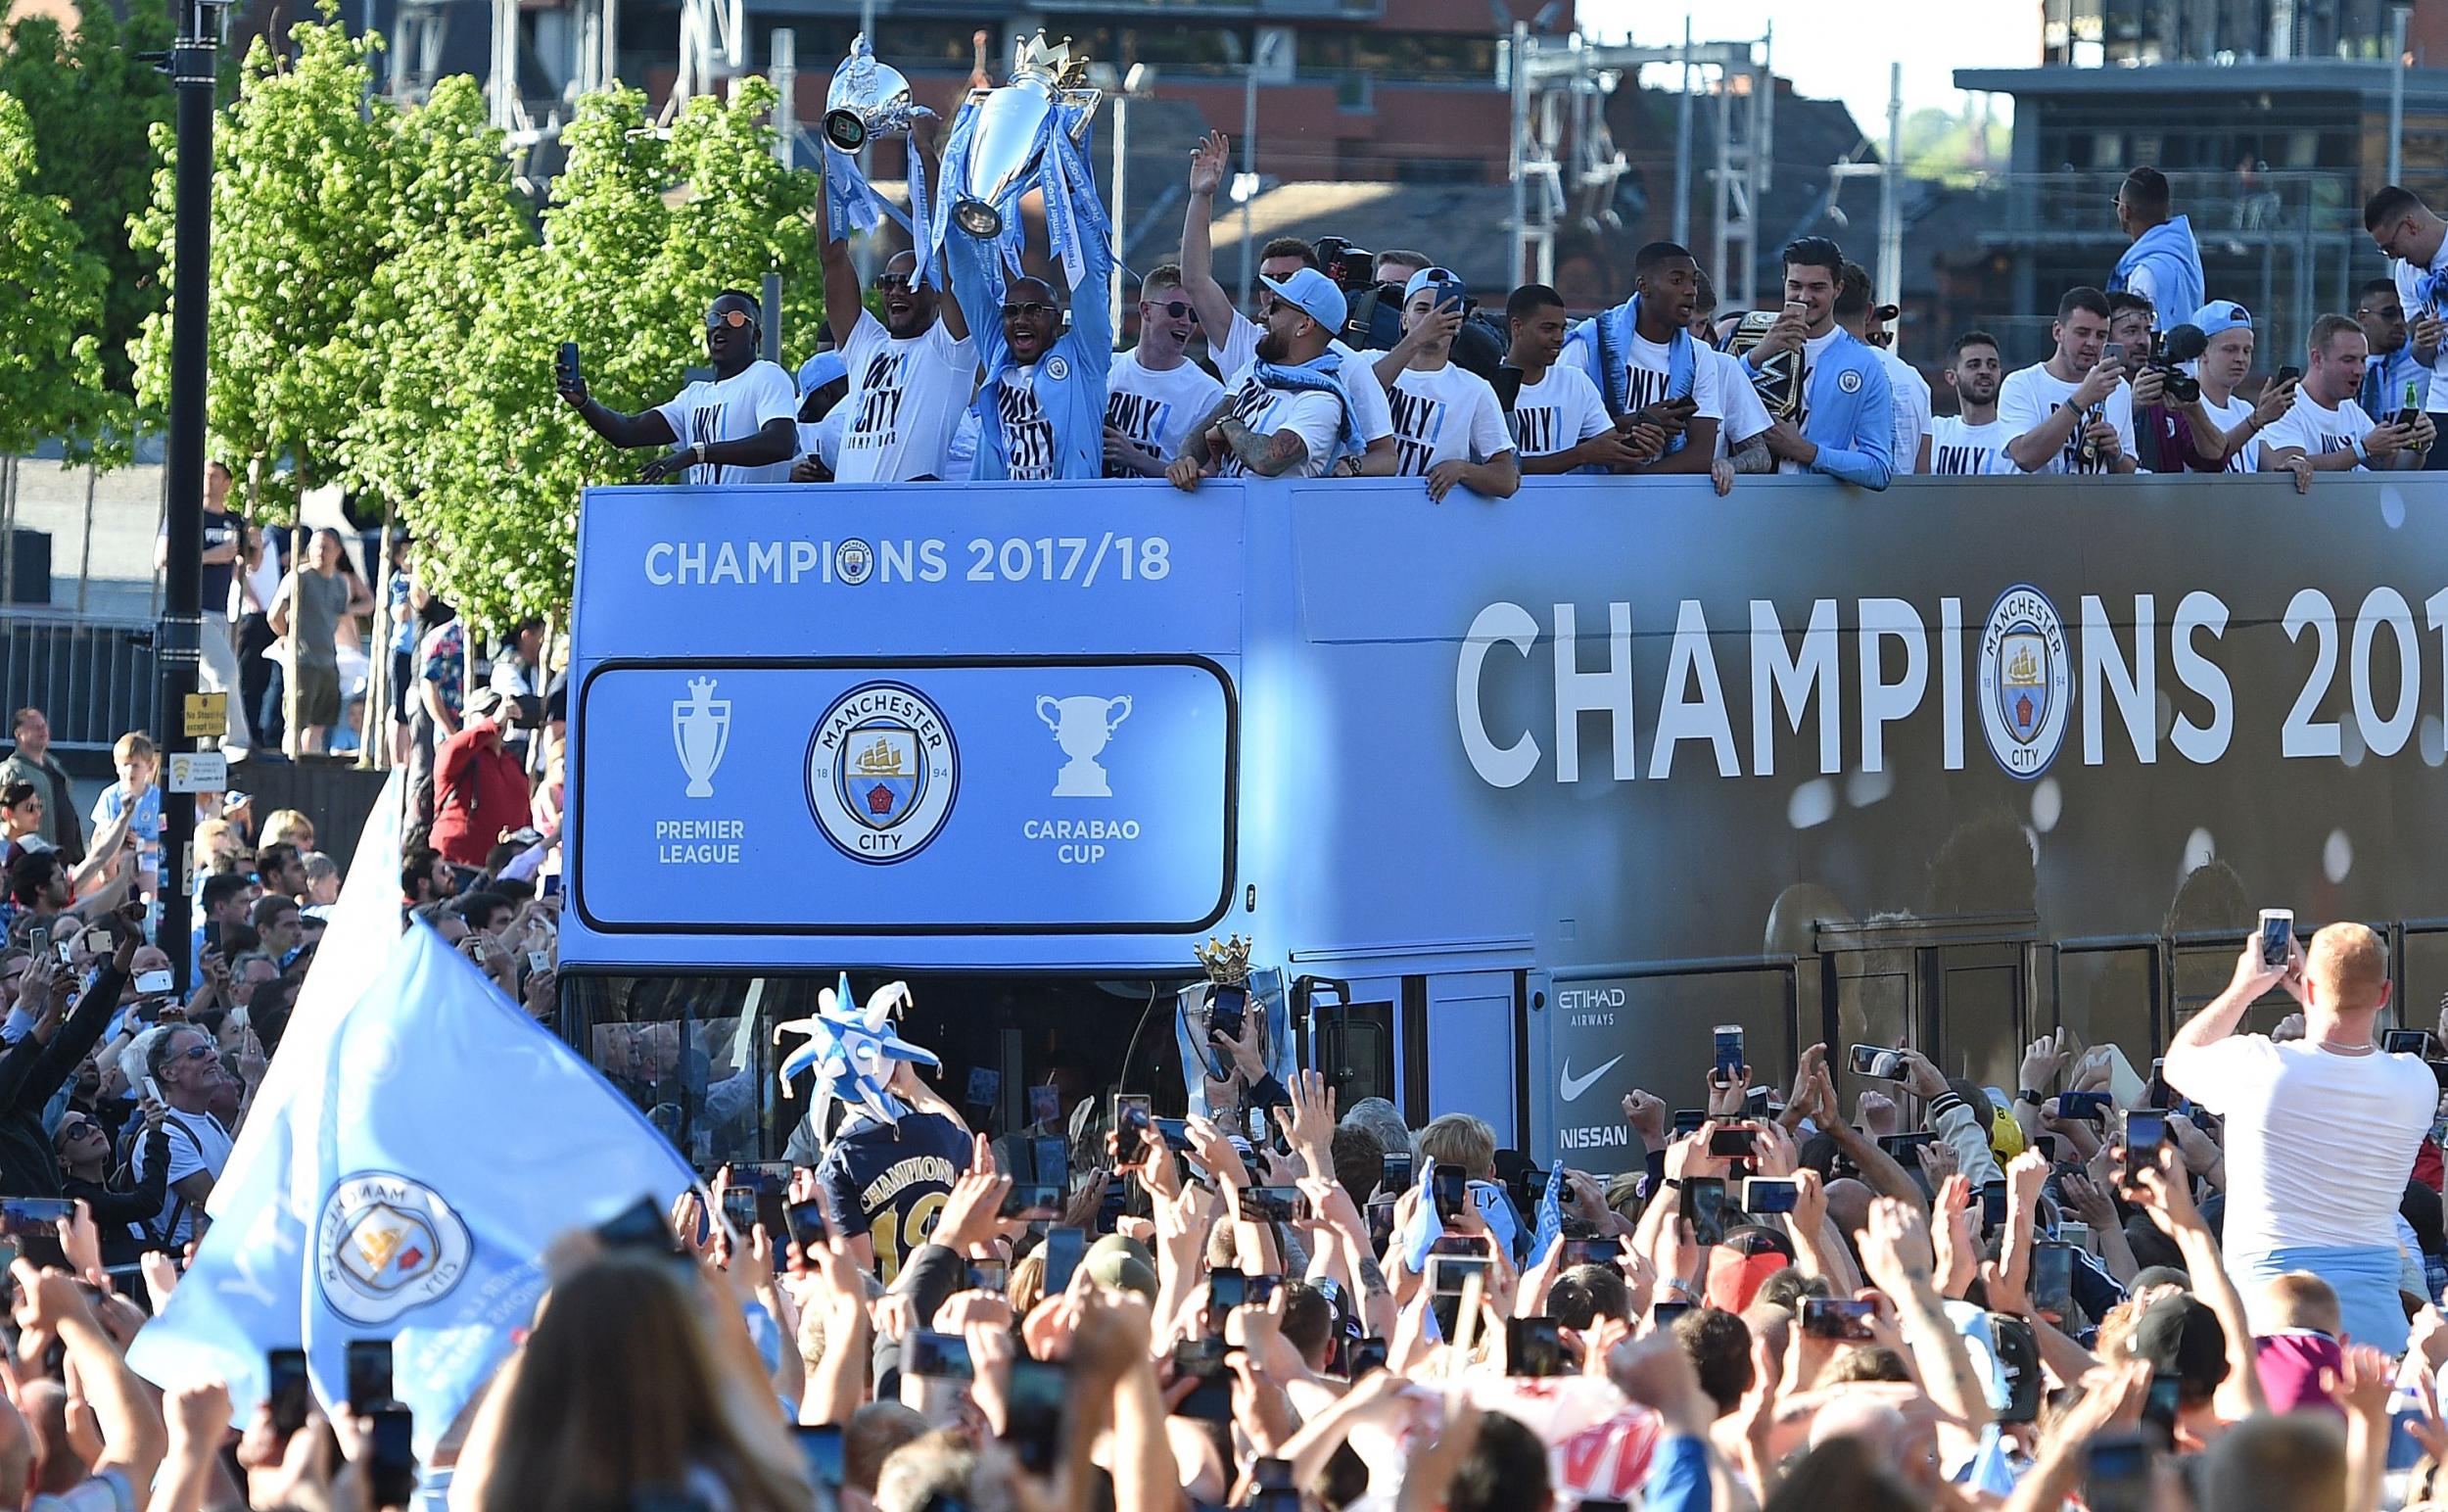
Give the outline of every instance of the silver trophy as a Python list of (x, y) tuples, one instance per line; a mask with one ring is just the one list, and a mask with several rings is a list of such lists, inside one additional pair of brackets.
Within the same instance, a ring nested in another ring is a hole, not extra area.
[(971, 130), (963, 181), (953, 186), (958, 197), (950, 214), (963, 231), (981, 240), (999, 238), (1004, 228), (1003, 201), (1023, 191), (1039, 168), (1038, 135), (1047, 117), (1058, 110), (1073, 110), (1073, 139), (1082, 139), (1103, 92), (1081, 85), (1086, 60), (1072, 57), (1068, 40), (1050, 47), (1042, 30), (1017, 47), (1011, 81), (999, 88), (973, 92), (969, 100), (978, 113)]
[(830, 81), (822, 127), (824, 140), (844, 154), (855, 154), (871, 141), (908, 132), (917, 118), (934, 114), (915, 103), (910, 83), (900, 71), (876, 60), (864, 31), (854, 37), (849, 54)]

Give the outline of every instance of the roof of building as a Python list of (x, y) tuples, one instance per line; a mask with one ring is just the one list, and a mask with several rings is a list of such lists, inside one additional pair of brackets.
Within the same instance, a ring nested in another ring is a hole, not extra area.
[(2392, 75), (2403, 72), (2406, 101), (2427, 108), (2448, 108), (2448, 71), (2419, 68), (2400, 70), (2383, 61), (2323, 59), (2280, 61), (2244, 61), (2232, 64), (2188, 63), (2134, 67), (2080, 68), (2066, 67), (1999, 70), (1967, 69), (1954, 71), (1954, 81), (1958, 89), (2011, 94), (2020, 97), (2125, 95), (2220, 95), (2278, 93), (2360, 93), (2369, 101), (2384, 101), (2390, 92)]

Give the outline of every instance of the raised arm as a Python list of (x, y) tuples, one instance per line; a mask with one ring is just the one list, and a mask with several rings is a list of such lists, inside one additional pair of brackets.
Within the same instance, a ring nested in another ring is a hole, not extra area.
[(820, 252), (824, 307), (836, 348), (846, 348), (857, 323), (865, 314), (862, 286), (845, 238), (836, 236), (830, 226), (826, 195), (821, 192), (816, 198), (814, 236)]
[(1235, 311), (1230, 298), (1213, 276), (1210, 232), (1214, 196), (1222, 182), (1229, 154), (1229, 140), (1223, 133), (1211, 131), (1198, 144), (1192, 155), (1180, 258), (1183, 292), (1196, 310), (1201, 331), (1207, 333), (1211, 346), (1219, 348), (1232, 327)]
[(2284, 985), (2290, 994), (2301, 998), (2303, 957), (2299, 943), (2291, 941), (2286, 965), (2273, 968), (2263, 963), (2257, 934), (2240, 952), (2230, 986), (2180, 1028), (2168, 1046), (2165, 1072), (2172, 1085), (2197, 1098), (2200, 1093), (2181, 1081), (2189, 1056), (2233, 1035), (2250, 1005), (2277, 986)]

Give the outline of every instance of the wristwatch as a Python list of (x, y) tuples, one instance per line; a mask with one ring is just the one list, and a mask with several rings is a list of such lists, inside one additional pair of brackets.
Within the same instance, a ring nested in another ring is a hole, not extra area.
[(692, 444), (691, 449), (692, 463), (703, 465), (705, 459), (706, 443), (700, 441)]
[(2016, 1096), (2017, 1101), (2030, 1103), (2038, 1107), (2046, 1102), (2046, 1098), (2043, 1093), (2028, 1089), (2019, 1089)]

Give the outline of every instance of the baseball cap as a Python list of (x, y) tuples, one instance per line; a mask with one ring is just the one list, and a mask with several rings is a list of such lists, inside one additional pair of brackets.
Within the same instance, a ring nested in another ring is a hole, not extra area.
[(1300, 267), (1281, 280), (1261, 276), (1261, 282), (1283, 299), (1298, 307), (1327, 329), (1330, 335), (1341, 331), (1347, 316), (1347, 302), (1339, 287), (1322, 272), (1314, 268)]
[(1153, 1303), (1159, 1290), (1159, 1281), (1150, 1252), (1137, 1242), (1121, 1235), (1106, 1235), (1090, 1249), (1083, 1262), (1091, 1277), (1101, 1286), (1137, 1293)]
[(1458, 276), (1441, 266), (1432, 266), (1415, 272), (1406, 282), (1402, 298), (1405, 306), (1424, 289), (1435, 283), (1445, 283), (1453, 286), (1448, 298), (1466, 298), (1464, 288)]
[(2132, 1347), (2136, 1356), (2149, 1359), (2157, 1373), (2173, 1374), (2206, 1394), (2226, 1377), (2228, 1370), (2224, 1330), (2212, 1309), (2189, 1294), (2162, 1297), (2143, 1311), (2132, 1334)]
[(2206, 304), (2193, 314), (2190, 323), (2201, 329), (2206, 337), (2214, 337), (2226, 331), (2239, 327), (2250, 328), (2253, 322), (2248, 310), (2237, 302), (2221, 300)]
[(1712, 1250), (1710, 1268), (1705, 1289), (1709, 1304), (1728, 1312), (1739, 1312), (1748, 1307), (1768, 1276), (1794, 1263), (1790, 1242), (1780, 1233), (1762, 1225), (1738, 1225), (1728, 1229), (1723, 1243)]
[(797, 380), (800, 393), (804, 396), (812, 393), (829, 383), (847, 378), (846, 362), (837, 352), (827, 351), (819, 353), (808, 358), (798, 371)]

